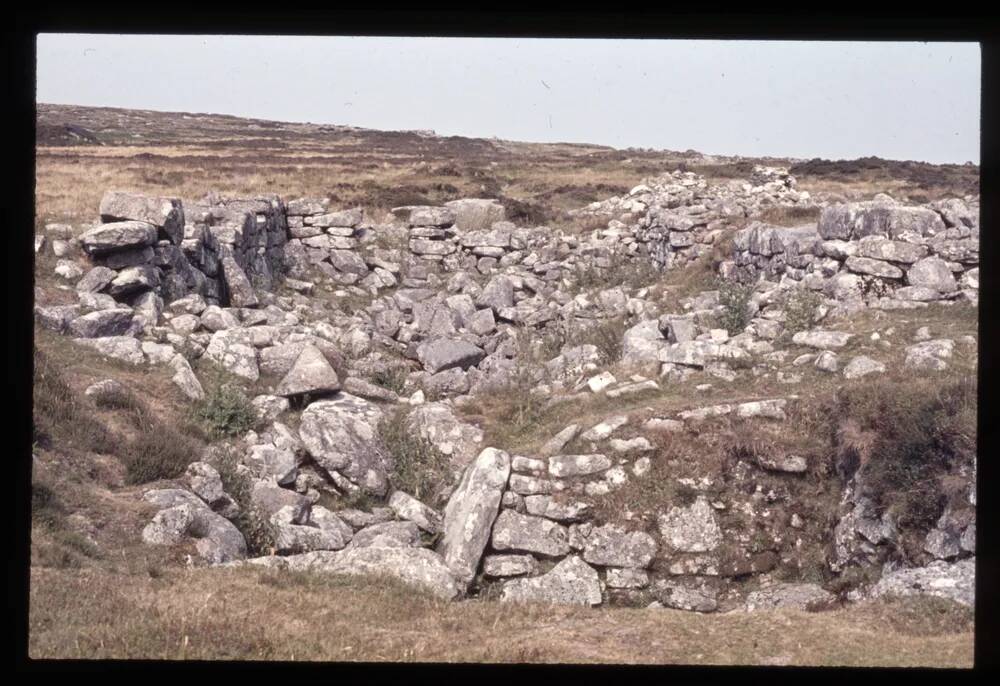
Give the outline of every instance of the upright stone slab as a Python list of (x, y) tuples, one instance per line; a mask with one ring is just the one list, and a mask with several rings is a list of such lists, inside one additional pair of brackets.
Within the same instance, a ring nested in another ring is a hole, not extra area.
[(467, 584), (474, 578), (483, 552), (490, 537), (492, 526), (498, 512), (503, 492), (510, 474), (510, 457), (506, 452), (490, 447), (483, 450), (467, 468), (458, 486), (446, 505), (442, 526), (443, 534), (437, 549), (456, 578)]

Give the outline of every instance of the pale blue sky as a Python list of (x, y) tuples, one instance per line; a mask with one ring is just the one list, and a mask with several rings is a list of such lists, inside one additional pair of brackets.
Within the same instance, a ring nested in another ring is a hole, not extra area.
[(741, 41), (238, 36), (184, 36), (43, 34), (38, 37), (37, 102), (238, 115), (273, 120), (352, 125), (384, 130), (431, 129), (442, 135), (493, 136), (511, 140), (579, 142), (676, 150), (694, 149), (709, 154), (844, 159), (868, 156), (941, 162), (979, 162), (980, 98), (980, 49), (976, 43), (783, 42)]

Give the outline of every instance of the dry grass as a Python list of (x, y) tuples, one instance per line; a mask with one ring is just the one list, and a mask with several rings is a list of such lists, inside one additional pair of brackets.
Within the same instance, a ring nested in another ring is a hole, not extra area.
[(32, 657), (103, 658), (457, 662), (491, 662), (864, 665), (971, 667), (974, 639), (970, 620), (952, 612), (936, 622), (913, 610), (887, 605), (809, 614), (791, 611), (705, 615), (668, 610), (578, 608), (540, 605), (514, 606), (492, 602), (446, 603), (385, 580), (254, 570), (181, 570), (127, 579), (81, 571), (35, 570), (31, 577), (29, 653)]

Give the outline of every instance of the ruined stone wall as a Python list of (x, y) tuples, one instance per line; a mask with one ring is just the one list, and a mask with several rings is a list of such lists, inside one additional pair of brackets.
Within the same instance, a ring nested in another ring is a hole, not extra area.
[(961, 298), (977, 301), (979, 252), (978, 201), (952, 199), (926, 206), (907, 206), (882, 196), (873, 201), (832, 205), (824, 208), (817, 223), (793, 227), (778, 227), (756, 222), (735, 234), (733, 259), (722, 264), (719, 269), (723, 277), (798, 282), (838, 300), (890, 308), (920, 307), (923, 302)]

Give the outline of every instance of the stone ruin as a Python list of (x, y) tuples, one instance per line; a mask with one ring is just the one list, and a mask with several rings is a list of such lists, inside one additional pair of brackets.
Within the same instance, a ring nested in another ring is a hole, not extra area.
[[(513, 348), (518, 326), (541, 332), (567, 319), (591, 320), (628, 314), (639, 320), (623, 337), (625, 362), (654, 364), (667, 381), (699, 369), (729, 380), (736, 375), (726, 364), (755, 355), (784, 357), (769, 344), (781, 326), (765, 313), (732, 338), (708, 323), (719, 299), (706, 292), (688, 301), (689, 313), (659, 313), (639, 290), (633, 297), (618, 287), (572, 297), (562, 289), (583, 268), (617, 269), (630, 260), (643, 260), (660, 269), (677, 269), (704, 258), (730, 237), (734, 250), (717, 264), (721, 277), (757, 281), (768, 291), (754, 306), (763, 311), (772, 293), (798, 286), (822, 293), (847, 312), (860, 307), (921, 307), (932, 301), (978, 300), (978, 198), (909, 206), (882, 196), (867, 202), (815, 202), (784, 170), (757, 168), (750, 180), (715, 185), (686, 171), (649, 179), (624, 197), (589, 205), (574, 215), (607, 219), (606, 227), (578, 235), (506, 222), (502, 205), (491, 199), (463, 199), (440, 206), (401, 206), (376, 223), (357, 208), (335, 209), (324, 199), (206, 197), (200, 203), (111, 191), (101, 200), (100, 223), (85, 230), (78, 241), (94, 265), (75, 282), (80, 304), (36, 307), (38, 322), (123, 361), (170, 363), (176, 384), (193, 400), (204, 394), (187, 359), (203, 356), (250, 382), (267, 373), (283, 379), (272, 392), (253, 399), (269, 430), (244, 437), (248, 447), (241, 466), (254, 481), (253, 498), (278, 530), (276, 554), (247, 561), (245, 540), (232, 523), (234, 504), (211, 465), (196, 461), (185, 476), (186, 489), (152, 489), (143, 498), (160, 509), (142, 536), (150, 544), (174, 544), (193, 537), (200, 557), (213, 564), (256, 564), (294, 569), (388, 572), (449, 599), (465, 594), (478, 576), (503, 583), (502, 598), (597, 604), (612, 595), (650, 587), (663, 605), (704, 612), (722, 606), (726, 579), (767, 573), (780, 562), (772, 552), (732, 551), (722, 544), (717, 503), (703, 496), (661, 513), (656, 524), (660, 539), (619, 523), (593, 524), (589, 502), (648, 472), (651, 446), (645, 437), (615, 438), (630, 417), (615, 415), (591, 427), (572, 425), (552, 438), (537, 456), (515, 455), (484, 445), (480, 429), (459, 419), (448, 402), (425, 402), (424, 391), (447, 398), (490, 390), (518, 365)], [(410, 427), (449, 456), (455, 477), (442, 512), (392, 487), (377, 428), (385, 403), (411, 403)], [(966, 503), (948, 510), (928, 534), (926, 549), (936, 560), (956, 563), (886, 576), (885, 588), (897, 588), (911, 577), (931, 586), (943, 577), (963, 603), (971, 594), (969, 562), (975, 550), (975, 521)], [(636, 375), (621, 381), (599, 370), (596, 347), (569, 343), (545, 367), (537, 388), (564, 401), (600, 391), (612, 399), (659, 386), (657, 380)], [(831, 567), (883, 559), (894, 537), (889, 523), (876, 519), (863, 499), (845, 491), (847, 510), (835, 528)], [(787, 398), (700, 407), (646, 420), (642, 429), (668, 431), (718, 415), (784, 421)], [(409, 399), (363, 380), (362, 368), (387, 369), (373, 349), (377, 342), (420, 364), (411, 376), (422, 388)], [(748, 606), (818, 606), (835, 599), (813, 583), (764, 586), (747, 599)], [(302, 302), (319, 282), (369, 298), (365, 310), (336, 320)], [(333, 512), (315, 503), (321, 490), (388, 497), (387, 507)], [(851, 335), (808, 330), (794, 341), (822, 351), (806, 360), (825, 369)], [(819, 207), (819, 221), (791, 228), (751, 220), (771, 206)], [(913, 368), (942, 368), (955, 343), (949, 340), (925, 340), (912, 347)], [(795, 457), (755, 465), (767, 473), (801, 475), (809, 465)], [(292, 400), (310, 396), (296, 432), (277, 420)], [(884, 371), (881, 363), (856, 357), (844, 370), (846, 379)], [(591, 443), (592, 453), (566, 454), (564, 448), (577, 437)], [(666, 574), (650, 569), (656, 555), (669, 557)], [(63, 276), (74, 273), (66, 260), (55, 269)], [(426, 536), (439, 537), (433, 551), (422, 543)], [(761, 508), (756, 492), (742, 506)], [(297, 295), (275, 296), (281, 285)], [(752, 469), (741, 462), (735, 479)], [(969, 498), (974, 507), (974, 465)]]

